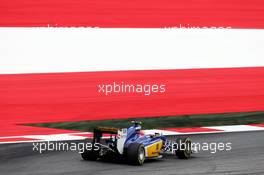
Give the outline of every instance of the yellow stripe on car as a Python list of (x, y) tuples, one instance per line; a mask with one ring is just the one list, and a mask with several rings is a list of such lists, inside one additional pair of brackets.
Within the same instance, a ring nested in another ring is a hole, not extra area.
[(160, 155), (160, 151), (162, 147), (162, 140), (160, 140), (152, 144), (147, 146), (146, 148), (145, 146), (146, 153), (146, 157), (156, 157)]

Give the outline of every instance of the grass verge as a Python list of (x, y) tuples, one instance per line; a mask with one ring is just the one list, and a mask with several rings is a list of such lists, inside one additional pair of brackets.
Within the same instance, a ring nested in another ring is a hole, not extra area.
[(126, 119), (104, 120), (89, 121), (69, 122), (46, 123), (30, 124), (26, 125), (33, 126), (46, 127), (53, 128), (73, 130), (88, 131), (92, 131), (94, 127), (100, 126), (111, 127), (125, 128), (131, 125), (130, 121), (134, 120), (138, 120), (143, 122), (143, 129), (153, 129), (175, 127), (190, 127), (213, 126), (234, 125), (247, 124), (264, 123), (264, 112), (259, 112), (235, 113), (214, 114), (196, 115), (169, 116), (148, 118), (132, 118)]

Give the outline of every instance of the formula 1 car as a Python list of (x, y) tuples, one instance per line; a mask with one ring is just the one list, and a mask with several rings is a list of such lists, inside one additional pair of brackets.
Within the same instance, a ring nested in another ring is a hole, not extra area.
[[(90, 149), (86, 149), (81, 155), (84, 160), (89, 160), (94, 161), (98, 159), (107, 157), (111, 159), (114, 158), (119, 158), (127, 160), (130, 163), (136, 165), (142, 165), (146, 159), (153, 159), (162, 158), (162, 155), (168, 153), (176, 155), (179, 159), (186, 159), (190, 158), (192, 152), (191, 147), (191, 141), (188, 137), (182, 138), (178, 138), (174, 141), (170, 140), (166, 137), (158, 133), (151, 135), (143, 135), (141, 131), (141, 122), (133, 122), (134, 124), (128, 128), (121, 129), (115, 128), (103, 127), (99, 127), (94, 129), (93, 143), (93, 147)], [(103, 140), (103, 134), (112, 134), (109, 138)]]

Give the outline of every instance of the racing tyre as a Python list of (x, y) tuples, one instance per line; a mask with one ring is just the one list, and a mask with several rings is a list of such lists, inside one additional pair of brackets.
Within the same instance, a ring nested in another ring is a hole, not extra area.
[(176, 156), (181, 159), (186, 159), (190, 158), (192, 152), (191, 147), (191, 142), (190, 138), (186, 137), (188, 138), (177, 138), (176, 141), (177, 146), (176, 150), (177, 148), (176, 152)]
[(82, 156), (83, 160), (89, 161), (93, 161), (97, 160), (98, 156), (99, 156), (99, 152), (94, 150), (86, 150), (82, 153), (81, 154), (81, 158)]
[(144, 144), (137, 143), (133, 143), (131, 144), (130, 144), (127, 150), (127, 157), (130, 163), (136, 165), (143, 165), (143, 164), (145, 160), (145, 149), (143, 145)]

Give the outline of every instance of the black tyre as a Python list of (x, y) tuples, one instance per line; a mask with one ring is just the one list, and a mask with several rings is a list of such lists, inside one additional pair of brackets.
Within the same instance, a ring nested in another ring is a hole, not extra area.
[(86, 150), (82, 153), (81, 154), (81, 158), (82, 156), (83, 160), (89, 161), (93, 161), (97, 160), (98, 156), (99, 156), (99, 152), (94, 150)]
[(187, 159), (191, 157), (192, 150), (191, 149), (191, 142), (190, 138), (186, 137), (188, 138), (177, 138), (176, 140), (177, 148), (176, 152), (176, 156), (181, 159)]
[(145, 160), (145, 149), (143, 145), (144, 144), (137, 143), (133, 143), (131, 144), (130, 144), (127, 150), (127, 158), (130, 163), (136, 165), (143, 165), (143, 164)]

